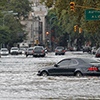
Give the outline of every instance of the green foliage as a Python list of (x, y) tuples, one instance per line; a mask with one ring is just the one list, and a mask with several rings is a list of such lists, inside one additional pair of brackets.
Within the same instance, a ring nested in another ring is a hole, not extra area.
[(8, 27), (4, 27), (0, 26), (0, 43), (5, 43), (5, 44), (10, 41), (11, 37), (9, 28)]
[(28, 0), (10, 0), (10, 3), (5, 6), (5, 10), (13, 10), (13, 12), (18, 13), (17, 17), (20, 18), (22, 15), (24, 18), (28, 16), (28, 12), (31, 11), (31, 7), (28, 5), (30, 4)]
[[(100, 42), (100, 21), (85, 21), (85, 10), (86, 8), (83, 8), (86, 7), (88, 7), (99, 8), (100, 10), (100, 0), (72, 0), (74, 1), (70, 0), (55, 0), (55, 4), (53, 3), (53, 4), (58, 11), (57, 10), (57, 15), (60, 21), (59, 22), (59, 26), (60, 24), (62, 28), (62, 32), (66, 32), (72, 35), (71, 36), (74, 40), (74, 33), (76, 34), (77, 32), (77, 35), (75, 35), (76, 38), (80, 38), (78, 37), (82, 35), (79, 35), (78, 31), (76, 32), (72, 31), (74, 30), (73, 27), (73, 26), (77, 24), (79, 28), (80, 27), (81, 27), (83, 31), (82, 34), (83, 38), (84, 36), (84, 40), (86, 40), (91, 41), (97, 43), (95, 42)], [(83, 7), (75, 7), (75, 12), (71, 12), (70, 6), (70, 2), (75, 2), (75, 5), (84, 6), (84, 7), (82, 8)], [(53, 2), (54, 0), (46, 0), (49, 2)], [(69, 16), (69, 18), (66, 17)]]
[[(12, 44), (13, 46), (13, 43), (22, 42), (24, 38), (25, 39), (26, 38), (26, 34), (23, 35), (25, 36), (18, 37), (17, 33), (22, 32), (24, 32), (23, 28), (26, 27), (20, 23), (20, 17), (23, 16), (25, 18), (28, 13), (31, 9), (31, 7), (29, 5), (29, 1), (27, 0), (0, 0), (0, 7), (2, 7), (2, 9), (0, 9), (0, 24), (1, 25), (0, 28), (0, 43), (3, 43), (7, 45), (8, 44)], [(7, 16), (7, 12), (3, 13), (1, 13), (1, 12), (6, 11), (11, 11), (12, 9), (14, 13), (18, 13), (17, 17), (12, 14), (8, 14)], [(3, 18), (4, 20), (4, 28), (3, 25)]]

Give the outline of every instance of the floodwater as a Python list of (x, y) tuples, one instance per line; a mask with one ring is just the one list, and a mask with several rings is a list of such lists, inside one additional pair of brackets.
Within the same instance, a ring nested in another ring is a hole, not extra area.
[(72, 76), (74, 77), (62, 76), (49, 76), (47, 77), (37, 76), (37, 71), (43, 67), (56, 63), (62, 59), (68, 57), (77, 57), (79, 56), (90, 57), (88, 56), (93, 57), (92, 55), (79, 53), (73, 54), (72, 52), (68, 52), (64, 55), (59, 55), (55, 56), (54, 53), (49, 53), (45, 56), (47, 57), (39, 57), (33, 58), (35, 57), (30, 56), (26, 58), (25, 55), (14, 55), (2, 56), (0, 59), (0, 100), (76, 100), (83, 99), (81, 100), (92, 99), (100, 99), (100, 77), (83, 77), (79, 78)]

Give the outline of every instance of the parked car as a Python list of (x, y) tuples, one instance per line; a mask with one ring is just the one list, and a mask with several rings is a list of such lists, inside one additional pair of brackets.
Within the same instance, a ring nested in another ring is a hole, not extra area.
[(83, 53), (86, 52), (91, 53), (91, 47), (89, 46), (84, 46), (83, 49)]
[(65, 54), (65, 50), (63, 46), (57, 46), (55, 50), (55, 55), (61, 54), (64, 55)]
[(33, 51), (33, 55), (34, 57), (39, 56), (44, 57), (46, 55), (45, 48), (42, 46), (34, 46)]
[(8, 49), (6, 48), (1, 48), (1, 55), (8, 55), (9, 53)]
[(16, 55), (20, 54), (19, 53), (19, 48), (17, 47), (12, 47), (10, 50), (10, 54), (13, 55), (15, 54)]
[(100, 57), (100, 48), (98, 48), (95, 54), (95, 57)]
[(25, 53), (27, 49), (25, 48), (20, 48), (19, 50), (19, 54), (25, 54)]
[(96, 52), (96, 47), (94, 47), (96, 46), (92, 47), (91, 52), (93, 54), (97, 53)]
[(50, 76), (57, 75), (55, 76), (62, 75), (60, 76), (65, 75), (69, 76), (71, 75), (79, 77), (81, 76), (90, 75), (100, 75), (100, 62), (95, 60), (91, 58), (66, 58), (68, 59), (64, 59), (60, 61), (56, 64), (52, 66), (50, 66), (43, 68), (38, 71), (37, 75), (42, 76)]
[(33, 57), (33, 47), (29, 47), (31, 48), (27, 48), (27, 52), (25, 53), (26, 55), (27, 58), (29, 56), (27, 55), (32, 55)]

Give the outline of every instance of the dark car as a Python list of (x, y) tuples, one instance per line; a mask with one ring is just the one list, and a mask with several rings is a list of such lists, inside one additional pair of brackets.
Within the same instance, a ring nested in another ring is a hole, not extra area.
[(100, 57), (100, 48), (98, 48), (96, 52), (95, 57)]
[(100, 75), (100, 62), (95, 60), (91, 58), (67, 58), (69, 59), (64, 59), (59, 62), (56, 64), (52, 66), (46, 67), (39, 70), (37, 75), (42, 76), (49, 76), (56, 75), (56, 76), (60, 75), (64, 76), (62, 75), (69, 75), (67, 76), (73, 75), (79, 77), (79, 76), (90, 75)]
[(57, 46), (55, 50), (55, 55), (59, 55), (58, 54), (64, 55), (65, 54), (65, 50), (63, 46)]
[(33, 57), (33, 47), (29, 47), (31, 48), (28, 48), (26, 54), (25, 52), (26, 56), (27, 57), (29, 56), (27, 55), (32, 55)]
[(37, 56), (44, 57), (46, 53), (45, 52), (45, 48), (42, 46), (34, 46), (33, 52), (33, 56), (36, 57)]
[(86, 52), (91, 53), (91, 47), (89, 46), (84, 46), (83, 49), (83, 53)]

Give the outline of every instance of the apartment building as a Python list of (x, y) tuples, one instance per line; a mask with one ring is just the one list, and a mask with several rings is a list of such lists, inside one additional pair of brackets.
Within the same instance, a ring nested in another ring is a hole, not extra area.
[(21, 23), (25, 25), (26, 25), (25, 31), (27, 34), (27, 39), (23, 41), (26, 43), (31, 44), (29, 45), (33, 45), (38, 44), (36, 45), (41, 44), (45, 44), (46, 30), (46, 21), (45, 16), (46, 16), (48, 12), (48, 8), (44, 5), (39, 3), (40, 0), (28, 0), (33, 4), (30, 5), (32, 9), (33, 10), (29, 12), (28, 19), (27, 20), (23, 20), (23, 19), (22, 17)]

